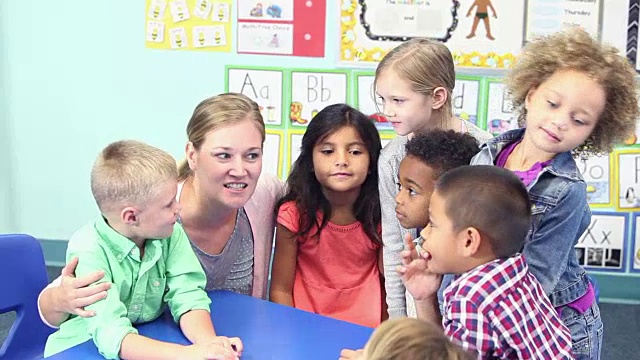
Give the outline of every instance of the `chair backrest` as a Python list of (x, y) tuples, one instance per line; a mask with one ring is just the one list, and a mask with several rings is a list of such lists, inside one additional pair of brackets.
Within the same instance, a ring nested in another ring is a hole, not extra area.
[(37, 299), (40, 292), (48, 283), (47, 273), (41, 246), (36, 239), (28, 235), (18, 234), (14, 235), (0, 235), (0, 314), (12, 311), (16, 311), (16, 318), (0, 351), (0, 359), (30, 359), (42, 357), (47, 337), (53, 330), (47, 327), (40, 318), (37, 306)]

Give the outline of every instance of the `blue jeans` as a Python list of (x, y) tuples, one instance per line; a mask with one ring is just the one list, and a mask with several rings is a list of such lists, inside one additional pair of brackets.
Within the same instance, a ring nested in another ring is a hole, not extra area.
[(590, 307), (586, 312), (582, 314), (575, 310), (567, 306), (562, 307), (560, 314), (562, 320), (571, 332), (572, 342), (572, 352), (576, 360), (600, 360), (603, 337), (603, 324), (600, 315), (599, 308), (596, 301)]

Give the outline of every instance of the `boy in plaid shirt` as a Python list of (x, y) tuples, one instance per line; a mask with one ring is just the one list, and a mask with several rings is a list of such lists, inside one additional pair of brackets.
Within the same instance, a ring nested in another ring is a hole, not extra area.
[[(467, 350), (475, 351), (480, 359), (572, 359), (570, 333), (561, 321), (539, 283), (529, 271), (523, 256), (519, 253), (530, 225), (531, 211), (526, 188), (514, 174), (507, 170), (492, 166), (464, 166), (449, 171), (439, 178), (429, 204), (429, 225), (422, 230), (416, 246), (407, 238), (407, 249), (402, 253), (403, 265), (397, 269), (407, 289), (415, 297), (418, 317), (436, 323), (441, 321), (446, 335)], [(444, 292), (444, 311), (441, 317), (437, 299), (437, 291), (441, 283), (441, 274), (454, 274), (455, 278)]]

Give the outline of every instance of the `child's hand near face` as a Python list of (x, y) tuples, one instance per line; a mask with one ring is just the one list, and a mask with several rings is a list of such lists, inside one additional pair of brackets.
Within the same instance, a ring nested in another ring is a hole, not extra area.
[(395, 270), (398, 272), (405, 287), (417, 302), (435, 297), (441, 284), (442, 278), (441, 274), (435, 274), (429, 271), (428, 266), (430, 254), (424, 251), (417, 252), (410, 234), (405, 235), (405, 249), (401, 253), (402, 265)]

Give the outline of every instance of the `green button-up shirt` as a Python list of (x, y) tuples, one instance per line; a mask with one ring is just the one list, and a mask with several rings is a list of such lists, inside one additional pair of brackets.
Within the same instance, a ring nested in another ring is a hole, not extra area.
[(51, 355), (84, 342), (89, 339), (93, 339), (101, 354), (108, 359), (118, 359), (121, 343), (126, 334), (138, 332), (131, 324), (147, 322), (156, 319), (163, 311), (166, 302), (175, 321), (179, 322), (180, 316), (191, 310), (202, 309), (209, 311), (210, 300), (204, 290), (206, 278), (201, 266), (192, 249), (186, 234), (180, 224), (175, 224), (173, 233), (170, 238), (146, 241), (142, 260), (139, 250), (133, 242), (113, 230), (100, 215), (96, 220), (80, 229), (70, 238), (67, 251), (67, 261), (76, 256), (80, 259), (76, 271), (76, 276), (80, 277), (97, 270), (103, 270), (106, 276), (98, 282), (112, 282), (105, 299), (87, 307), (87, 309), (96, 311), (96, 316), (90, 318), (72, 317), (61, 325), (59, 330), (49, 337), (45, 350), (45, 356)]

